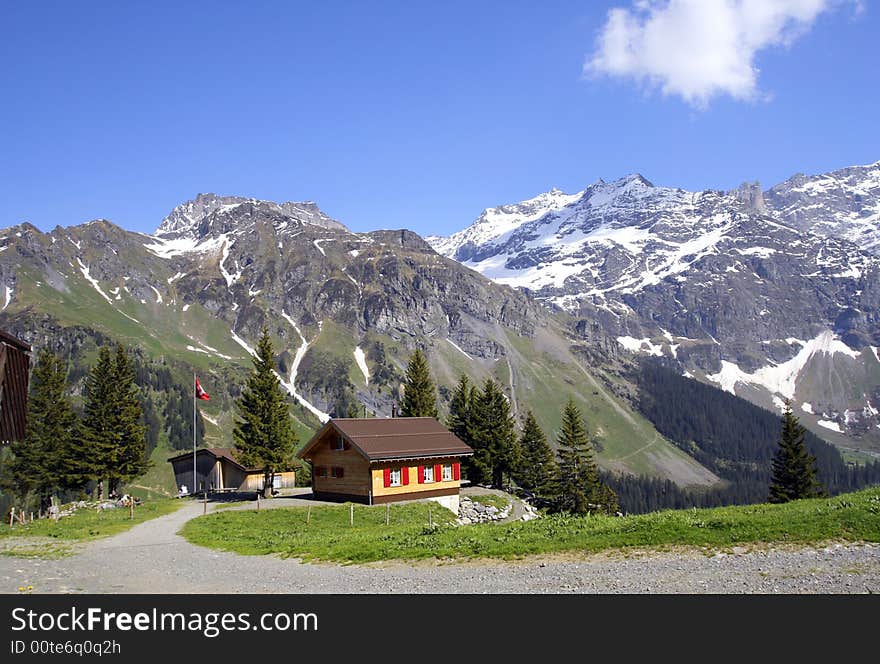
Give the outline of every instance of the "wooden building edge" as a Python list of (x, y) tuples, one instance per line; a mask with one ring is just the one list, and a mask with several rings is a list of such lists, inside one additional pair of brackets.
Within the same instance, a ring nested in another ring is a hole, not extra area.
[(5, 444), (24, 439), (26, 432), (27, 403), (30, 366), (31, 345), (5, 332), (0, 329), (0, 443)]
[[(232, 492), (255, 492), (263, 490), (265, 479), (263, 469), (246, 468), (235, 457), (234, 450), (227, 448), (201, 448), (196, 451), (195, 484), (193, 480), (193, 452), (185, 452), (168, 459), (172, 466), (179, 494), (184, 495), (203, 492), (206, 488), (209, 493)], [(273, 488), (277, 490), (295, 487), (296, 472), (294, 468), (274, 473)]]

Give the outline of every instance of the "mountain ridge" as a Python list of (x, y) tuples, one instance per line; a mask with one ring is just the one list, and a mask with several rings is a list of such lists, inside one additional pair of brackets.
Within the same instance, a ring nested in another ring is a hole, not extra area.
[[(757, 182), (745, 182), (735, 189), (692, 192), (680, 188), (657, 187), (638, 173), (607, 183), (600, 180), (575, 196), (557, 193), (554, 200), (566, 203), (529, 211), (528, 219), (507, 217), (503, 232), (485, 233), (485, 220), (493, 217), (492, 209), (483, 212), (472, 224), (446, 238), (428, 238), (435, 248), (498, 282), (529, 291), (548, 306), (561, 308), (588, 324), (597, 323), (628, 350), (645, 355), (662, 355), (677, 363), (684, 374), (712, 381), (767, 408), (778, 409), (786, 397), (821, 412), (809, 423), (826, 435), (857, 434), (867, 446), (880, 450), (879, 421), (874, 415), (878, 374), (876, 347), (880, 346), (880, 255), (880, 166), (879, 162), (812, 176), (797, 175), (764, 191)], [(779, 392), (772, 381), (757, 380), (775, 367), (790, 361), (828, 331), (863, 357), (856, 361), (843, 353), (833, 353), (834, 361), (862, 390), (845, 396), (839, 386), (820, 387), (815, 362), (807, 362), (798, 390)], [(493, 210), (517, 210), (517, 203)]]

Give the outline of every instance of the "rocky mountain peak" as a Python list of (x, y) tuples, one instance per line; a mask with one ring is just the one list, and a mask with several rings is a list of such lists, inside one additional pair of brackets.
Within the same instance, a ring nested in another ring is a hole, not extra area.
[(757, 213), (764, 213), (766, 209), (764, 198), (760, 183), (757, 181), (752, 182), (746, 182), (740, 185), (733, 193), (736, 199), (745, 205), (750, 212)]
[[(323, 228), (337, 230), (347, 230), (343, 224), (327, 215), (312, 201), (278, 203), (271, 201), (232, 196), (221, 196), (211, 193), (198, 193), (195, 199), (184, 202), (173, 209), (160, 225), (154, 235), (160, 238), (169, 240), (181, 238), (202, 239), (221, 227), (220, 232), (228, 232), (235, 224), (235, 217), (239, 215), (246, 216), (255, 212), (283, 217), (301, 224), (309, 224)], [(227, 217), (227, 223), (214, 223), (217, 217)]]

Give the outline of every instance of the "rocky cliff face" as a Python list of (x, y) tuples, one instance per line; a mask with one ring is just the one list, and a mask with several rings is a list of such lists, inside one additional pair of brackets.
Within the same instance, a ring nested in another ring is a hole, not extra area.
[[(735, 190), (692, 192), (654, 185), (638, 174), (610, 183), (600, 181), (571, 196), (553, 191), (522, 204), (487, 210), (469, 227), (447, 238), (428, 238), (435, 248), (496, 281), (530, 291), (549, 306), (561, 308), (590, 323), (596, 322), (625, 348), (636, 353), (666, 356), (688, 374), (706, 379), (773, 409), (787, 397), (800, 402), (804, 419), (826, 437), (850, 433), (868, 447), (880, 447), (873, 394), (880, 380), (876, 349), (880, 342), (880, 259), (875, 255), (880, 244), (880, 164), (811, 177), (797, 176), (763, 193), (758, 183), (748, 183)], [(819, 358), (824, 358), (851, 383), (845, 390), (838, 379), (819, 370)], [(826, 344), (828, 333), (840, 346)]]

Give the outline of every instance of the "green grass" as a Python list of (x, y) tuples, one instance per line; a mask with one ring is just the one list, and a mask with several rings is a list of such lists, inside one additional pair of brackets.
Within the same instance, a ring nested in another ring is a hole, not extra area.
[(259, 512), (226, 512), (200, 517), (185, 524), (181, 532), (191, 543), (248, 555), (277, 553), (309, 560), (361, 563), (394, 559), (444, 559), (482, 557), (517, 558), (525, 555), (561, 552), (592, 552), (633, 547), (662, 548), (672, 546), (723, 548), (739, 544), (770, 543), (812, 543), (832, 540), (880, 542), (880, 486), (859, 492), (826, 499), (803, 500), (781, 505), (766, 504), (695, 510), (676, 510), (624, 517), (588, 516), (584, 517), (552, 516), (528, 522), (453, 526), (450, 511), (433, 506), (434, 528), (428, 526), (428, 504), (391, 505), (391, 525), (385, 526), (385, 507), (355, 506), (355, 527), (349, 526), (349, 505), (312, 508), (311, 523), (307, 525), (305, 508), (276, 509)]
[[(39, 519), (25, 525), (15, 524), (10, 528), (8, 524), (0, 526), (0, 543), (5, 538), (26, 538), (30, 537), (45, 538), (52, 538), (61, 544), (71, 541), (84, 541), (102, 538), (125, 531), (139, 523), (174, 512), (184, 503), (180, 500), (166, 498), (147, 501), (134, 509), (134, 519), (129, 519), (129, 508), (119, 508), (99, 512), (93, 508), (78, 509), (73, 515), (60, 519), (56, 522), (50, 519)], [(12, 547), (12, 552), (20, 547)]]
[(477, 495), (467, 495), (473, 502), (488, 506), (493, 506), (500, 510), (502, 510), (509, 505), (509, 501), (502, 496), (491, 494), (481, 494)]

